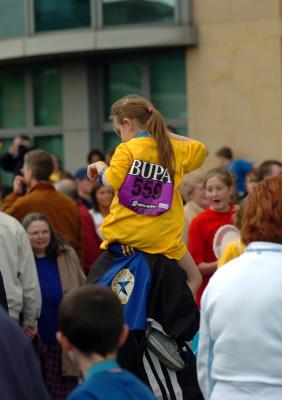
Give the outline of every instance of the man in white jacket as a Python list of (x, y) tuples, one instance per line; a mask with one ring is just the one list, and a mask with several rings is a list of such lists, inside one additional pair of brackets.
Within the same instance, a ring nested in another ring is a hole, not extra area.
[(21, 224), (14, 218), (0, 211), (0, 270), (2, 274), (7, 297), (9, 316), (18, 321), (21, 311), (23, 316), (23, 323), (24, 331), (31, 340), (37, 331), (37, 321), (39, 317), (41, 309), (41, 296), (40, 289), (34, 257), (29, 240), (25, 231)]

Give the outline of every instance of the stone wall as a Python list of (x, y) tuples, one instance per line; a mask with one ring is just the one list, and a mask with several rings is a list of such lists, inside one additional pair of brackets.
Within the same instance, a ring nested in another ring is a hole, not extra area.
[(259, 162), (267, 158), (275, 158), (282, 159), (281, 88), (281, 0), (194, 0), (194, 23), (198, 30), (198, 46), (187, 50), (189, 125), (189, 132), (192, 137), (200, 139), (208, 146), (210, 153), (206, 164), (206, 168), (214, 165), (214, 153), (221, 145), (229, 145), (234, 151), (236, 158), (244, 158)]

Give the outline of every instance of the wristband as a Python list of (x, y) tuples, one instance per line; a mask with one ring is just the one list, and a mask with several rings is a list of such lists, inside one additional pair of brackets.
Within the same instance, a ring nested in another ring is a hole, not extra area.
[(98, 175), (98, 179), (100, 186), (104, 186), (103, 179), (104, 174), (105, 172), (105, 168), (103, 168)]

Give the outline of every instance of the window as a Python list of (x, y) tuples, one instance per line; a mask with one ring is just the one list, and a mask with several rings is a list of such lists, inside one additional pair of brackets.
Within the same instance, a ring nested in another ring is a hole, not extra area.
[[(10, 189), (13, 185), (13, 177), (14, 179), (13, 173), (7, 172), (0, 168), (0, 192), (2, 188), (3, 192), (4, 190), (4, 194), (8, 194), (5, 192), (9, 192), (9, 187)], [(13, 139), (1, 139), (0, 144), (0, 156), (6, 152), (11, 145), (13, 141)], [(0, 195), (0, 199), (1, 201), (1, 197)]]
[(0, 128), (18, 128), (25, 127), (26, 123), (25, 96), (25, 75), (23, 71), (1, 70), (0, 73)]
[[(46, 67), (34, 69), (27, 67), (22, 67), (22, 69), (0, 69), (0, 154), (6, 151), (10, 145), (14, 137), (23, 134), (30, 136), (34, 139), (34, 146), (42, 148), (47, 150), (58, 157), (63, 164), (62, 110), (61, 75), (61, 70), (55, 66), (51, 65)], [(12, 188), (13, 174), (3, 171), (0, 167), (0, 182), (3, 186)]]
[(0, 28), (0, 37), (11, 37), (20, 36), (24, 35), (25, 31), (25, 2), (22, 0), (1, 0), (0, 5), (0, 15), (1, 19)]
[(153, 104), (168, 118), (176, 118), (185, 119), (187, 114), (186, 95), (186, 82), (185, 59), (182, 54), (178, 56), (170, 57), (163, 57), (153, 58), (150, 62), (150, 75), (151, 97)]
[[(104, 109), (99, 111), (102, 116), (101, 128), (97, 130), (103, 133), (103, 142), (105, 150), (115, 147), (119, 142), (118, 138), (113, 131), (111, 123), (109, 120), (110, 108), (113, 102), (128, 94), (138, 94), (150, 100), (158, 110), (162, 113), (168, 124), (174, 127), (181, 134), (185, 135), (187, 131), (186, 72), (185, 51), (172, 51), (165, 53), (140, 55), (140, 56), (124, 54), (122, 58), (116, 57), (110, 59), (103, 65), (104, 81), (103, 94), (104, 92)], [(95, 120), (99, 120), (98, 113)]]
[(87, 27), (91, 26), (90, 9), (90, 0), (34, 0), (35, 20), (35, 32), (57, 30)]
[(34, 139), (34, 147), (37, 148), (43, 149), (56, 156), (59, 160), (61, 165), (63, 166), (64, 162), (63, 155), (64, 154), (63, 149), (63, 139), (62, 135), (52, 135), (48, 136), (36, 136)]
[(104, 151), (107, 151), (112, 150), (118, 145), (122, 142), (121, 141), (117, 134), (113, 132), (107, 132), (104, 134), (103, 141), (103, 145)]
[(61, 72), (59, 68), (42, 68), (35, 71), (33, 75), (34, 89), (34, 96), (35, 118), (35, 125), (40, 126), (44, 126), (61, 125), (62, 121), (62, 100), (61, 77)]
[(175, 12), (176, 0), (103, 0), (103, 22), (104, 26), (109, 26), (129, 24), (151, 23), (160, 22), (173, 22), (175, 18)]
[(104, 75), (105, 101), (105, 116), (106, 120), (109, 117), (111, 105), (117, 100), (124, 96), (128, 94), (137, 94), (141, 95), (142, 91), (141, 85), (142, 73), (142, 66), (140, 62), (121, 62), (119, 61), (114, 63), (108, 64), (105, 67)]

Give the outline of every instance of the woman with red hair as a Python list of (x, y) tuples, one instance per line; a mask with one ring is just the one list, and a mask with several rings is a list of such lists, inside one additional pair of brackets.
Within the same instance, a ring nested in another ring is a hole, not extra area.
[(282, 176), (269, 178), (259, 183), (248, 197), (241, 234), (242, 240), (247, 247), (244, 254), (228, 263), (213, 275), (203, 295), (201, 303), (201, 317), (198, 362), (198, 378), (205, 400), (243, 400), (250, 399), (263, 400), (267, 399), (276, 400), (281, 399), (282, 387), (281, 362), (282, 356), (282, 315), (281, 311), (282, 303)]

